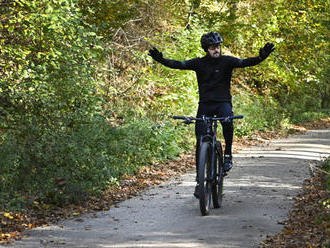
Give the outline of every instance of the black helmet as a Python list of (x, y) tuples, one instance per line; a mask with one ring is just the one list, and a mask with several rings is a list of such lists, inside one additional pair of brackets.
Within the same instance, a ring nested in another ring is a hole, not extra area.
[(218, 44), (223, 42), (223, 39), (218, 32), (211, 32), (204, 34), (201, 38), (201, 45), (205, 52), (207, 52), (209, 46)]

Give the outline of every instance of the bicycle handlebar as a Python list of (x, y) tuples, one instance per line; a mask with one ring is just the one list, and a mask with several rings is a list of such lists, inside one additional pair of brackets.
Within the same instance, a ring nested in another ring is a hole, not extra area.
[(191, 123), (193, 121), (214, 121), (229, 122), (234, 119), (241, 119), (245, 116), (241, 115), (237, 115), (237, 116), (218, 117), (208, 117), (204, 116), (201, 118), (190, 117), (180, 116), (174, 116), (171, 118), (176, 119), (181, 119), (186, 121), (184, 122)]

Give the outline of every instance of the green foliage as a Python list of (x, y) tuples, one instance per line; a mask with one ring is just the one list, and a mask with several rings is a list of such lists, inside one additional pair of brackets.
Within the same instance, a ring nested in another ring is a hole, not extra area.
[(135, 17), (138, 13), (137, 8), (143, 6), (143, 1), (137, 0), (131, 0), (123, 1), (119, 0), (105, 1), (81, 0), (77, 1), (83, 15), (82, 18), (87, 22), (91, 24), (96, 26), (98, 34), (102, 36), (107, 39), (111, 39), (113, 34), (125, 23)]
[[(1, 159), (0, 164), (0, 186), (3, 191), (2, 199), (14, 199), (9, 202), (16, 207), (20, 192), (25, 193), (33, 192), (34, 196), (44, 203), (50, 203), (58, 205), (63, 205), (84, 200), (90, 195), (99, 194), (108, 186), (118, 181), (121, 175), (135, 173), (144, 165), (157, 161), (173, 158), (179, 154), (191, 148), (193, 138), (185, 128), (173, 126), (169, 121), (157, 124), (147, 119), (131, 120), (126, 124), (116, 128), (109, 125), (100, 117), (78, 126), (70, 133), (58, 130), (58, 134), (53, 132), (44, 133), (27, 147), (22, 147), (17, 138), (8, 131), (4, 144), (0, 148)], [(64, 185), (58, 185), (57, 179), (63, 180)], [(26, 166), (27, 162), (33, 163), (34, 166)], [(16, 153), (10, 152), (14, 149)]]
[(237, 124), (235, 128), (235, 133), (238, 137), (247, 135), (251, 134), (256, 131), (263, 131), (271, 129), (281, 128), (281, 124), (284, 115), (281, 108), (279, 107), (277, 102), (273, 99), (269, 97), (265, 98), (258, 96), (245, 93), (241, 93), (237, 95), (236, 94), (233, 100), (234, 104), (234, 114), (240, 114), (244, 115), (244, 119)]
[[(0, 83), (1, 99), (0, 106), (1, 118), (0, 127), (4, 132), (2, 136), (1, 154), (3, 159), (1, 168), (8, 177), (1, 180), (5, 187), (15, 184), (32, 191), (37, 191), (41, 184), (45, 186), (44, 192), (49, 191), (52, 184), (47, 183), (53, 178), (54, 167), (61, 167), (64, 162), (62, 155), (68, 154), (69, 148), (66, 153), (59, 148), (66, 148), (75, 141), (67, 139), (79, 130), (83, 123), (89, 123), (91, 119), (98, 111), (100, 99), (95, 93), (96, 82), (94, 75), (95, 68), (94, 64), (100, 50), (99, 39), (93, 31), (92, 27), (81, 21), (81, 15), (75, 1), (56, 0), (52, 1), (40, 0), (36, 1), (13, 1), (7, 5), (7, 9), (1, 12), (1, 32), (0, 47), (1, 55), (0, 62), (1, 74)], [(68, 161), (75, 158), (65, 157)], [(87, 163), (86, 157), (82, 156)], [(84, 154), (81, 150), (79, 154)]]
[(124, 173), (137, 173), (141, 166), (170, 158), (191, 148), (194, 142), (194, 129), (180, 126), (170, 120), (170, 115), (194, 115), (198, 104), (196, 76), (193, 72), (168, 69), (151, 60), (146, 50), (155, 44), (167, 58), (182, 60), (204, 55), (199, 40), (202, 34), (211, 30), (219, 31), (224, 37), (223, 53), (243, 58), (257, 55), (260, 48), (268, 41), (275, 42), (276, 50), (267, 60), (255, 67), (235, 70), (233, 86), (235, 113), (245, 115), (244, 119), (236, 125), (236, 136), (250, 135), (256, 130), (284, 128), (296, 123), (329, 115), (329, 8), (329, 1), (291, 1), (277, 0), (266, 4), (262, 0), (246, 1), (237, 0), (227, 1), (194, 0), (184, 1), (140, 0), (118, 1), (64, 0), (4, 1), (0, 5), (0, 182), (2, 206), (10, 199), (11, 206), (19, 208), (26, 203), (25, 194), (34, 195), (43, 201), (58, 204), (65, 204), (85, 199), (88, 195), (101, 193), (109, 184), (117, 183)]
[(20, 1), (14, 2), (10, 9), (2, 15), (4, 20), (1, 26), (4, 30), (0, 45), (2, 57), (0, 61), (1, 70), (0, 89), (2, 93), (0, 109), (2, 113), (1, 118), (1, 128), (5, 129), (14, 128), (17, 133), (21, 135), (23, 139), (28, 135), (31, 126), (42, 129), (49, 128), (65, 128), (69, 125), (74, 125), (73, 120), (79, 118), (83, 120), (85, 114), (94, 111), (98, 100), (94, 94), (95, 81), (93, 77), (93, 58), (98, 55), (96, 49), (90, 46), (97, 47), (97, 37), (81, 20), (73, 1), (43, 1)]
[[(162, 122), (156, 123), (145, 118), (143, 119), (133, 119), (128, 121), (127, 124), (122, 125), (119, 131), (118, 139), (114, 139), (112, 142), (115, 148), (115, 153), (121, 154), (122, 160), (118, 163), (118, 161), (113, 161), (124, 166), (122, 167), (128, 170), (133, 170), (133, 172), (142, 165), (171, 158), (173, 158), (191, 147), (192, 135), (187, 134), (187, 129), (180, 126), (174, 128), (173, 124), (169, 120), (165, 120)], [(118, 140), (122, 140), (119, 144)], [(120, 156), (116, 156), (117, 159)]]
[[(158, 114), (156, 113), (175, 115), (194, 115), (198, 101), (198, 91), (195, 73), (190, 71), (191, 72), (170, 69), (154, 62), (150, 57), (148, 60), (152, 69), (149, 74), (145, 76), (145, 80), (155, 82), (162, 91), (157, 95), (154, 103), (155, 109), (153, 109), (147, 114)], [(182, 28), (176, 32), (170, 34), (164, 33), (162, 36), (166, 43), (171, 45), (167, 45), (166, 49), (160, 46), (164, 43), (159, 43), (160, 45), (159, 49), (164, 51), (164, 56), (168, 58), (179, 60), (186, 60), (198, 56), (203, 56), (200, 46), (199, 40), (192, 40), (191, 37), (198, 37), (202, 34), (200, 30), (186, 30)]]

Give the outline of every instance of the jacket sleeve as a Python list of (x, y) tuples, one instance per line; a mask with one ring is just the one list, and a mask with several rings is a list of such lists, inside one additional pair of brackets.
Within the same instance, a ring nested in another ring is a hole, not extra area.
[(253, 57), (245, 59), (241, 59), (235, 58), (233, 56), (232, 61), (233, 68), (242, 68), (250, 66), (254, 66), (262, 62), (264, 60), (259, 57)]
[(196, 59), (194, 59), (183, 61), (174, 60), (170, 59), (163, 58), (157, 62), (163, 64), (163, 65), (173, 69), (190, 70), (195, 70), (197, 66)]

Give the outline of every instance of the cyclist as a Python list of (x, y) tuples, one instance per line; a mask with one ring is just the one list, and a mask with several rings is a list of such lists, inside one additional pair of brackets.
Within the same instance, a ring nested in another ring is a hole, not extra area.
[[(206, 116), (211, 116), (224, 117), (233, 115), (232, 104), (232, 97), (230, 91), (230, 83), (233, 69), (257, 65), (268, 57), (275, 49), (273, 43), (267, 43), (264, 47), (259, 49), (259, 56), (244, 59), (240, 59), (235, 57), (222, 55), (221, 46), (223, 39), (218, 32), (209, 32), (201, 36), (201, 45), (206, 53), (205, 57), (191, 59), (184, 61), (180, 61), (164, 58), (162, 53), (155, 48), (149, 50), (149, 55), (155, 60), (163, 65), (174, 69), (191, 70), (196, 71), (199, 93), (199, 103), (197, 113), (197, 117)], [(233, 167), (232, 158), (233, 126), (232, 122), (227, 123), (222, 123), (223, 135), (225, 140), (224, 165), (226, 171), (228, 171)], [(197, 140), (196, 151), (196, 170), (198, 174), (198, 151), (201, 135), (206, 134), (206, 128), (203, 122), (197, 122), (195, 126), (195, 132)], [(198, 175), (196, 178), (197, 184), (194, 195), (198, 198)]]

